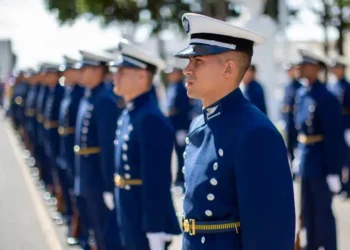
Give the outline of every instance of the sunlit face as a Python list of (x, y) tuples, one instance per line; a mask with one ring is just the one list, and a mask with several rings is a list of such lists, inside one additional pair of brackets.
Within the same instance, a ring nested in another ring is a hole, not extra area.
[(186, 77), (186, 83), (187, 93), (190, 98), (203, 99), (207, 96), (211, 96), (211, 93), (215, 92), (218, 85), (223, 79), (223, 74), (225, 67), (216, 55), (208, 55), (206, 56), (200, 56), (190, 57), (189, 63), (183, 72)]
[(179, 82), (183, 77), (183, 72), (179, 70), (174, 70), (174, 71), (168, 74), (167, 75), (167, 81), (168, 83), (172, 83)]
[(331, 68), (331, 73), (332, 73), (338, 78), (336, 79), (340, 79), (344, 77), (345, 72), (345, 68), (342, 66), (335, 66)]
[(89, 86), (91, 81), (89, 80), (93, 77), (94, 73), (94, 67), (86, 66), (82, 68), (81, 73), (82, 71), (82, 76), (81, 83), (85, 86)]
[(46, 82), (50, 85), (53, 85), (57, 83), (58, 81), (58, 74), (53, 72), (48, 72), (46, 75), (46, 79), (45, 77)]
[(65, 84), (71, 85), (72, 84), (75, 82), (75, 77), (74, 70), (72, 69), (68, 69), (64, 71), (63, 75), (65, 79)]
[(127, 96), (134, 92), (135, 88), (139, 87), (138, 86), (137, 84), (139, 77), (139, 71), (141, 70), (130, 68), (126, 68), (120, 67), (122, 68), (118, 68), (118, 70), (113, 76), (113, 80), (114, 86), (113, 90), (115, 94), (122, 96)]
[(297, 66), (294, 66), (290, 68), (287, 72), (290, 79), (295, 79), (299, 77), (299, 70)]
[(308, 79), (317, 77), (318, 73), (319, 69), (320, 71), (320, 66), (308, 63), (304, 63), (300, 65), (300, 77), (302, 78), (306, 78)]

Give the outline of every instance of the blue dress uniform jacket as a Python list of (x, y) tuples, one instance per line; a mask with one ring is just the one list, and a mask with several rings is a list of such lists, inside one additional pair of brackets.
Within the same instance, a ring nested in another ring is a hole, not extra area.
[(339, 81), (333, 86), (330, 87), (331, 92), (337, 97), (339, 102), (340, 102), (342, 114), (343, 115), (344, 125), (346, 129), (350, 128), (350, 83), (344, 78)]
[(174, 84), (169, 84), (167, 88), (168, 114), (171, 122), (176, 131), (181, 130), (188, 130), (191, 122), (190, 118), (190, 114), (191, 108), (189, 99), (187, 95), (187, 91), (182, 80)]
[[(350, 83), (344, 78), (339, 81), (333, 86), (332, 85), (331, 91), (335, 94), (339, 101), (342, 107), (342, 113), (344, 124), (344, 128), (346, 129), (350, 129)], [(348, 168), (349, 173), (350, 171), (350, 146), (348, 145), (347, 144), (346, 151), (345, 161), (345, 165), (344, 167)], [(350, 195), (350, 179), (349, 177), (347, 182), (343, 183), (343, 191), (347, 192), (348, 196)]]
[(303, 88), (299, 91), (296, 102), (296, 112), (295, 116), (296, 122), (296, 127), (298, 130), (298, 148), (300, 152), (300, 160), (299, 173), (301, 177), (308, 177), (319, 176), (324, 177), (331, 174), (340, 174), (344, 161), (345, 144), (343, 134), (343, 125), (340, 106), (338, 101), (334, 95), (327, 89), (325, 85), (318, 81), (306, 88)]
[(57, 83), (56, 86), (49, 88), (49, 91), (46, 102), (43, 116), (44, 118), (44, 127), (46, 131), (45, 142), (45, 147), (46, 153), (49, 158), (51, 167), (56, 167), (56, 159), (59, 154), (59, 137), (58, 130), (59, 110), (61, 101), (63, 97), (64, 91), (64, 87)]
[(299, 171), (301, 178), (301, 212), (307, 232), (307, 245), (306, 250), (318, 249), (319, 247), (323, 247), (328, 250), (337, 250), (335, 219), (332, 210), (332, 195), (327, 184), (326, 179), (326, 175), (339, 175), (343, 165), (345, 145), (343, 135), (343, 123), (341, 115), (341, 111), (339, 103), (335, 96), (328, 91), (325, 85), (317, 81), (306, 88), (300, 89), (297, 99), (296, 108), (296, 126), (299, 132), (298, 139), (299, 142), (298, 147), (300, 160)]
[(80, 101), (84, 94), (84, 88), (78, 85), (74, 85), (76, 86), (66, 88), (65, 93), (60, 106), (59, 125), (60, 145), (60, 149), (59, 164), (62, 169), (66, 169), (69, 180), (69, 185), (72, 189), (74, 178), (74, 159), (75, 155), (73, 150), (75, 143), (75, 129), (78, 110)]
[[(176, 83), (169, 84), (167, 88), (168, 112), (168, 116), (175, 130), (175, 134), (178, 131), (183, 130), (187, 133), (189, 126), (191, 122), (190, 117), (191, 107), (189, 99), (187, 95), (187, 91), (184, 85), (183, 81), (180, 81)], [(176, 180), (177, 183), (183, 183), (184, 180), (182, 171), (183, 163), (183, 159), (182, 155), (185, 149), (185, 142), (182, 144), (175, 140), (175, 149), (177, 157), (178, 169)]]
[[(76, 195), (86, 196), (91, 192), (114, 192), (114, 186), (113, 178), (114, 174), (114, 150), (113, 137), (116, 127), (116, 122), (121, 112), (117, 105), (116, 98), (106, 87), (103, 82), (95, 88), (91, 90), (86, 89), (84, 97), (80, 101), (76, 124), (75, 148), (76, 172), (74, 189)], [(83, 153), (85, 148), (98, 148), (95, 153)]]
[(120, 249), (120, 245), (116, 220), (116, 210), (110, 211), (106, 206), (103, 200), (103, 192), (109, 192), (113, 193), (114, 189), (113, 174), (114, 176), (114, 150), (113, 137), (116, 127), (116, 122), (122, 110), (117, 107), (117, 102), (116, 98), (106, 86), (102, 82), (93, 89), (87, 89), (79, 105), (76, 126), (76, 133), (74, 150), (76, 155), (75, 160), (74, 192), (76, 196), (82, 197), (86, 203), (86, 208), (88, 212), (91, 225), (94, 232), (98, 250)]
[(116, 187), (115, 192), (116, 202), (116, 206), (118, 210), (117, 219), (120, 230), (122, 245), (128, 249), (139, 250), (145, 250), (149, 249), (148, 241), (146, 237), (146, 232), (164, 232), (170, 234), (180, 234), (180, 228), (175, 213), (170, 190), (171, 184), (171, 156), (173, 144), (173, 131), (169, 122), (162, 114), (157, 105), (154, 99), (154, 94), (150, 91), (139, 96), (129, 103), (118, 121), (118, 128), (116, 132), (116, 168), (115, 181)]
[(48, 185), (52, 184), (52, 178), (48, 164), (48, 160), (46, 155), (45, 146), (46, 130), (44, 127), (44, 118), (45, 106), (46, 102), (49, 92), (50, 88), (44, 85), (41, 85), (37, 99), (36, 106), (37, 131), (38, 138), (37, 151), (37, 160), (40, 165), (41, 169), (41, 176), (45, 184)]
[(203, 110), (203, 115), (198, 117), (192, 122), (189, 135), (186, 139), (187, 146), (184, 154), (185, 162), (184, 168), (186, 189), (184, 200), (184, 213), (183, 226), (184, 230), (183, 245), (183, 250), (216, 249), (249, 250), (265, 249), (274, 250), (294, 250), (295, 228), (295, 217), (293, 187), (290, 169), (288, 163), (286, 147), (280, 134), (267, 117), (248, 101), (244, 97), (240, 89), (238, 88), (211, 106)]
[(65, 205), (65, 213), (67, 220), (67, 224), (70, 225), (72, 214), (73, 216), (73, 207), (71, 199), (70, 190), (73, 189), (73, 180), (72, 170), (74, 167), (74, 154), (73, 147), (74, 149), (75, 127), (76, 119), (78, 107), (80, 100), (84, 93), (84, 89), (76, 85), (72, 87), (66, 87), (65, 90), (64, 96), (60, 104), (59, 119), (59, 125), (58, 132), (60, 136), (59, 149), (59, 155), (57, 159), (57, 172), (61, 183)]
[(11, 100), (11, 106), (10, 106), (15, 128), (18, 128), (19, 125), (24, 126), (25, 124), (26, 117), (25, 116), (25, 106), (27, 95), (29, 90), (29, 86), (28, 83), (24, 82), (23, 83), (19, 83), (14, 86), (12, 99)]
[(34, 151), (34, 153), (37, 146), (37, 131), (36, 110), (36, 102), (40, 86), (41, 85), (32, 85), (29, 90), (27, 96), (25, 106), (25, 111), (26, 119), (25, 126), (30, 139), (30, 141), (33, 147)]
[(297, 144), (297, 134), (298, 134), (297, 130), (295, 126), (294, 116), (295, 108), (295, 102), (297, 94), (297, 92), (302, 86), (302, 85), (299, 81), (295, 79), (286, 85), (284, 91), (284, 97), (281, 110), (282, 115), (282, 119), (283, 119), (286, 125), (285, 130), (287, 146), (288, 151), (291, 158), (291, 162), (294, 158), (294, 149), (296, 148)]
[(261, 111), (265, 114), (267, 114), (267, 110), (265, 100), (264, 93), (262, 85), (257, 82), (256, 80), (252, 80), (249, 84), (245, 86), (244, 96), (252, 103)]

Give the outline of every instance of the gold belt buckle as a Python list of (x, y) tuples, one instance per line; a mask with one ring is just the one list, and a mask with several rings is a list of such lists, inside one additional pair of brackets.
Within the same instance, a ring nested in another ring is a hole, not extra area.
[(192, 236), (196, 234), (195, 225), (195, 220), (193, 219), (185, 219), (183, 223), (184, 232), (188, 233)]

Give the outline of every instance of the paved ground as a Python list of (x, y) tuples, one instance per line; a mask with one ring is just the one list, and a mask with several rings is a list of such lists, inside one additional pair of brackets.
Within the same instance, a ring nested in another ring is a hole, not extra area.
[[(36, 182), (26, 164), (23, 151), (20, 146), (16, 137), (6, 122), (0, 120), (0, 250), (7, 250), (75, 250), (78, 248), (70, 248), (66, 245), (65, 240), (66, 228), (63, 226), (56, 226), (50, 217), (51, 211), (50, 207), (46, 206), (43, 199), (41, 191), (36, 189)], [(350, 201), (344, 202), (336, 198), (334, 204), (334, 208), (338, 223), (339, 245), (339, 250), (350, 250)], [(181, 249), (181, 237), (177, 236), (170, 249), (175, 250)], [(175, 204), (179, 213), (181, 213), (181, 197), (175, 197)], [(295, 185), (296, 199), (297, 204), (299, 191), (298, 184)]]

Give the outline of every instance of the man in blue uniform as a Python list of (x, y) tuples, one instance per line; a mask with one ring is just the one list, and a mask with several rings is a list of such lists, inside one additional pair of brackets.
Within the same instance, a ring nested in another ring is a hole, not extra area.
[(293, 164), (296, 167), (301, 178), (301, 205), (302, 209), (301, 213), (302, 223), (305, 227), (307, 234), (307, 243), (306, 250), (311, 250), (318, 249), (322, 247), (326, 250), (336, 250), (337, 248), (335, 219), (332, 210), (332, 193), (337, 193), (341, 190), (341, 185), (339, 176), (343, 165), (345, 143), (343, 136), (343, 122), (339, 102), (335, 97), (318, 78), (319, 73), (326, 65), (326, 60), (321, 54), (316, 51), (301, 49), (302, 61), (300, 64), (300, 75), (307, 80), (307, 87), (301, 89), (297, 95), (295, 120), (298, 131), (298, 151)]
[(24, 142), (26, 148), (29, 149), (29, 138), (28, 134), (26, 134), (24, 129), (26, 117), (25, 114), (25, 105), (27, 96), (29, 89), (29, 85), (28, 81), (31, 77), (30, 73), (29, 76), (25, 71), (21, 72), (16, 80), (15, 84), (13, 88), (13, 95), (11, 99), (11, 107), (12, 119), (14, 126), (15, 129), (18, 130), (19, 134)]
[(284, 88), (284, 96), (281, 110), (282, 116), (285, 126), (284, 130), (285, 130), (287, 148), (288, 150), (290, 162), (294, 161), (294, 151), (297, 145), (297, 131), (295, 127), (294, 116), (294, 112), (295, 102), (297, 91), (303, 86), (298, 79), (297, 70), (297, 65), (289, 63), (285, 65), (285, 69), (287, 70), (289, 81)]
[(245, 98), (238, 86), (250, 64), (254, 45), (264, 43), (264, 38), (258, 34), (203, 15), (188, 13), (182, 17), (183, 26), (190, 37), (190, 45), (175, 55), (178, 57), (191, 59), (185, 70), (187, 92), (189, 97), (201, 99), (204, 107), (203, 114), (193, 121), (186, 141), (187, 145), (184, 155), (185, 161), (184, 167), (186, 192), (184, 197), (183, 238), (183, 250), (215, 249), (254, 250), (258, 249), (281, 250), (290, 250), (294, 249), (295, 229), (295, 219), (293, 187), (286, 149), (282, 136), (265, 115)]
[[(76, 228), (71, 227), (73, 216), (74, 208), (72, 203), (74, 199), (71, 195), (73, 189), (74, 163), (74, 154), (73, 147), (74, 149), (75, 127), (77, 114), (80, 100), (84, 93), (84, 88), (78, 85), (78, 82), (80, 77), (80, 73), (79, 69), (80, 65), (77, 60), (67, 56), (64, 56), (65, 64), (59, 69), (63, 70), (63, 75), (65, 79), (65, 93), (60, 105), (59, 124), (58, 132), (60, 136), (60, 146), (59, 155), (57, 159), (58, 173), (60, 177), (65, 204), (65, 215), (67, 224), (69, 228), (68, 233), (68, 238), (67, 240), (68, 244), (73, 245), (77, 244), (76, 233)], [(87, 236), (85, 240), (87, 243)]]
[(64, 211), (64, 203), (61, 184), (57, 170), (57, 165), (56, 161), (59, 154), (59, 144), (58, 125), (59, 111), (60, 103), (63, 97), (64, 88), (59, 81), (60, 76), (59, 65), (51, 64), (47, 64), (44, 70), (46, 74), (45, 79), (49, 90), (43, 113), (43, 122), (45, 131), (44, 148), (47, 159), (47, 171), (51, 174), (53, 182), (54, 188), (53, 192), (56, 197), (57, 201), (57, 208), (58, 212), (54, 217), (56, 223), (61, 224), (63, 223), (61, 215)]
[(170, 122), (164, 117), (159, 108), (152, 92), (152, 83), (154, 75), (157, 71), (164, 68), (165, 64), (160, 58), (147, 54), (144, 50), (124, 40), (120, 45), (120, 49), (123, 61), (112, 64), (119, 69), (114, 79), (115, 92), (123, 97), (126, 103), (126, 108), (118, 121), (118, 127), (116, 131), (115, 150), (116, 164), (114, 180), (116, 185), (115, 192), (118, 225), (120, 229), (120, 236), (123, 247), (128, 250), (165, 250), (171, 239), (171, 235), (180, 234), (180, 229), (173, 204), (170, 189), (172, 180), (171, 173), (171, 158), (174, 136)]
[(46, 74), (44, 69), (46, 65), (42, 65), (39, 73), (40, 77), (40, 88), (36, 102), (36, 109), (37, 131), (38, 136), (37, 141), (37, 153), (36, 164), (38, 167), (40, 172), (40, 176), (42, 180), (47, 191), (45, 194), (46, 199), (49, 200), (52, 193), (53, 186), (53, 182), (51, 172), (48, 163), (48, 159), (45, 150), (45, 145), (46, 131), (44, 127), (44, 116), (46, 100), (49, 93), (49, 88), (46, 82)]
[(332, 92), (336, 95), (341, 105), (345, 131), (344, 135), (347, 146), (346, 153), (345, 164), (342, 171), (342, 185), (343, 183), (342, 192), (342, 197), (346, 198), (350, 198), (350, 85), (349, 81), (345, 77), (345, 73), (346, 67), (349, 63), (349, 59), (344, 57), (339, 57), (335, 59), (335, 60), (331, 68), (331, 72), (335, 75), (337, 79), (337, 83), (331, 87)]
[(242, 81), (244, 85), (244, 96), (252, 103), (262, 112), (267, 115), (267, 110), (265, 101), (264, 92), (262, 85), (256, 80), (256, 66), (254, 65), (250, 65), (244, 76)]
[(175, 59), (169, 63), (166, 73), (167, 73), (167, 84), (166, 95), (168, 104), (167, 107), (167, 114), (175, 130), (175, 149), (177, 157), (177, 163), (178, 165), (176, 179), (174, 184), (180, 187), (183, 187), (184, 181), (184, 177), (182, 172), (182, 168), (184, 163), (183, 157), (183, 153), (185, 149), (185, 138), (188, 132), (189, 126), (191, 121), (190, 116), (191, 106), (183, 80), (184, 76), (182, 72), (188, 60), (180, 59)]
[(20, 127), (19, 111), (20, 107), (24, 107), (25, 102), (24, 102), (23, 98), (23, 94), (24, 94), (21, 90), (23, 89), (25, 77), (24, 79), (24, 72), (20, 72), (18, 76), (17, 76), (13, 87), (12, 88), (13, 91), (10, 102), (10, 109), (13, 126), (15, 130), (19, 129)]
[(80, 51), (83, 57), (82, 74), (82, 84), (86, 89), (84, 96), (81, 100), (77, 116), (75, 144), (74, 148), (75, 154), (75, 170), (74, 193), (87, 209), (89, 217), (94, 234), (98, 250), (116, 250), (121, 249), (118, 234), (113, 198), (114, 182), (113, 184), (114, 164), (114, 140), (113, 135), (115, 132), (117, 119), (122, 110), (117, 107), (116, 98), (103, 81), (104, 77), (108, 70), (107, 62), (113, 59), (108, 55), (98, 52)]
[(29, 89), (26, 100), (25, 105), (25, 117), (26, 115), (25, 124), (25, 129), (28, 136), (29, 136), (30, 146), (29, 150), (31, 154), (31, 157), (36, 158), (37, 154), (37, 136), (38, 138), (37, 131), (36, 110), (36, 100), (38, 95), (38, 91), (40, 87), (38, 80), (39, 80), (38, 75), (39, 74), (34, 74), (36, 75), (31, 76), (29, 80)]

